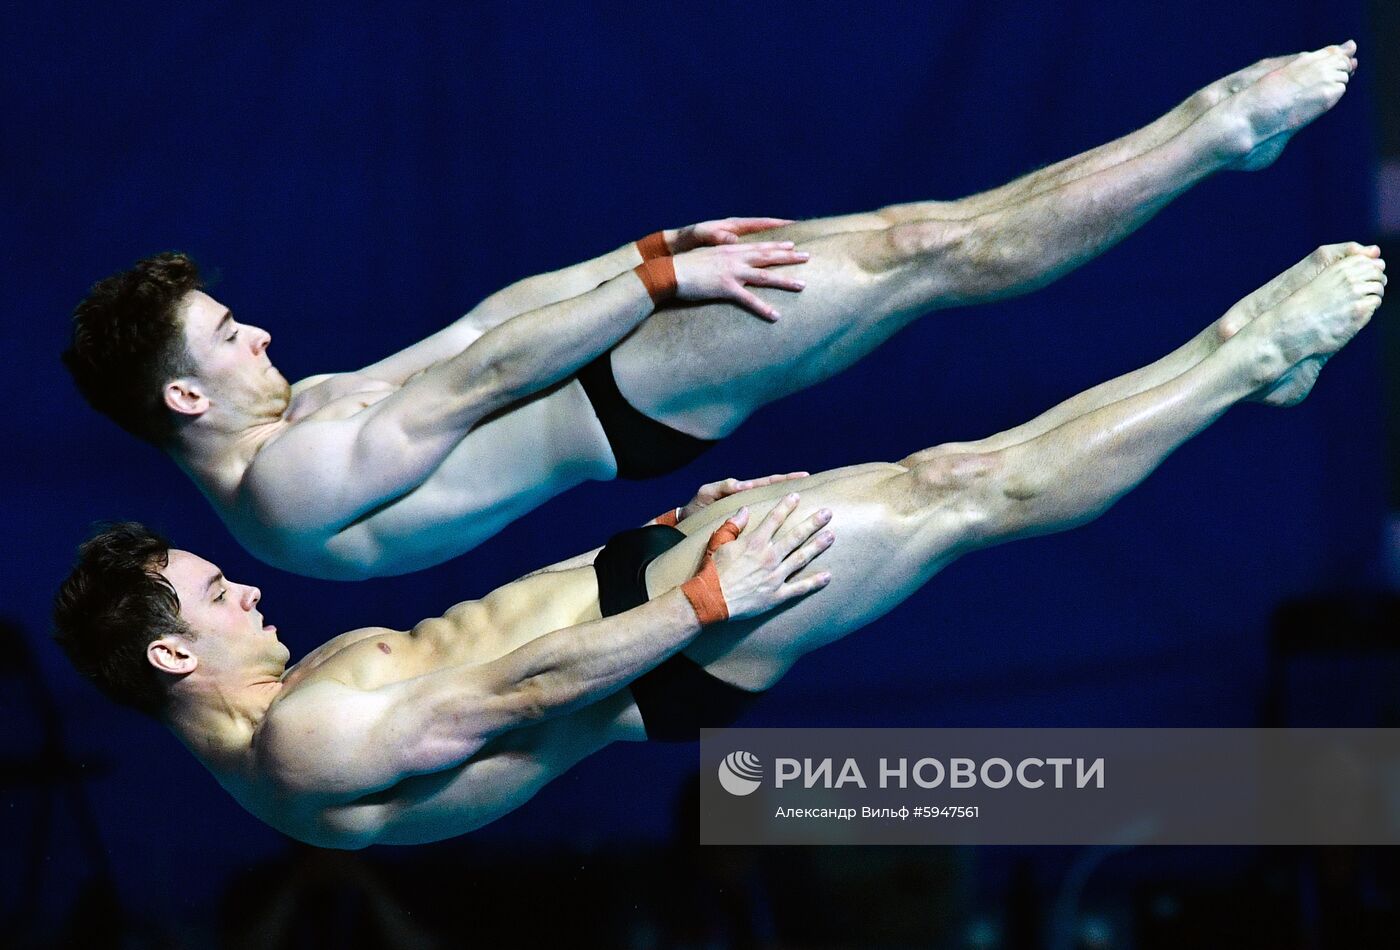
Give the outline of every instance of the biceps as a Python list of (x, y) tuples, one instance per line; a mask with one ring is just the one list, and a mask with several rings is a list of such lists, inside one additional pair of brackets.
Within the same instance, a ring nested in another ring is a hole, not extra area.
[(472, 670), (452, 668), (424, 677), (420, 688), (407, 690), (401, 713), (393, 727), (385, 731), (384, 741), (399, 748), (398, 757), (405, 775), (424, 775), (459, 766), (476, 754), (487, 742), (504, 732), (540, 720), (543, 716), (537, 693), (526, 686), (486, 689), (479, 674), (483, 667)]
[(256, 461), (250, 480), (251, 493), (259, 520), (285, 530), (321, 533), (342, 531), (368, 512), (403, 495), (422, 484), (461, 437), (442, 432), (408, 433), (395, 417), (369, 416), (369, 409), (349, 421), (303, 423), (304, 431), (289, 433)]
[(256, 461), (250, 475), (247, 488), (257, 520), (279, 531), (298, 535), (317, 536), (336, 533), (355, 521), (374, 501), (371, 482), (354, 462), (354, 430), (341, 429), (342, 424), (302, 423), (306, 427), (317, 427), (315, 432), (289, 433), (277, 444), (265, 450)]

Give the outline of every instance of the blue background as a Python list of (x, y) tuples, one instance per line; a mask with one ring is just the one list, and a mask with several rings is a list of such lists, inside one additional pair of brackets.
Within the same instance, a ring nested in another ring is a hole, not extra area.
[[(567, 9), (541, 4), (450, 6), (414, 1), (383, 7), (192, 4), (135, 10), (72, 5), (16, 18), (0, 66), (5, 116), (0, 168), (4, 266), (3, 495), (9, 533), (2, 610), (26, 627), (77, 756), (114, 767), (90, 787), (125, 899), (138, 907), (174, 887), (188, 907), (206, 902), (229, 872), (282, 847), (276, 834), (242, 812), (163, 729), (109, 705), (73, 675), (46, 637), (49, 599), (93, 520), (143, 519), (264, 592), (264, 608), (296, 655), (354, 625), (406, 626), (684, 501), (703, 480), (898, 458), (921, 446), (985, 435), (1169, 350), (1317, 244), (1371, 237), (1368, 200), (1374, 156), (1366, 38), (1359, 2), (1000, 3), (702, 4)], [(85, 408), (57, 362), (71, 309), (92, 281), (159, 249), (180, 248), (223, 276), (211, 292), (274, 337), (271, 356), (289, 378), (357, 367), (425, 336), (512, 280), (594, 256), (652, 230), (735, 213), (810, 217), (973, 193), (1140, 127), (1205, 83), (1265, 55), (1360, 39), (1362, 66), (1349, 94), (1263, 173), (1219, 175), (1186, 195), (1123, 245), (1046, 290), (1015, 302), (933, 314), (840, 378), (767, 410), (690, 468), (654, 482), (589, 485), (557, 499), (470, 554), (420, 574), (353, 585), (305, 580), (259, 564), (239, 549), (174, 465)], [(1258, 720), (1270, 610), (1284, 597), (1368, 583), (1383, 509), (1378, 333), (1368, 332), (1328, 367), (1314, 397), (1295, 411), (1242, 407), (1178, 453), (1143, 487), (1087, 529), (978, 554), (955, 565), (880, 623), (803, 662), (749, 720), (767, 725), (1250, 725)], [(696, 758), (692, 746), (608, 749), (475, 838), (511, 843), (647, 841), (667, 835), (676, 790)], [(20, 753), (38, 732), (12, 694), (5, 749)], [(57, 902), (78, 859), (59, 838), (49, 864)]]

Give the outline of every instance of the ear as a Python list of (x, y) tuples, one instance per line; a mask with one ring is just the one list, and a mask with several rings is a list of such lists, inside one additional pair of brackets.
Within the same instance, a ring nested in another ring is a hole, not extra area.
[(171, 381), (166, 384), (163, 391), (163, 399), (168, 408), (179, 414), (195, 417), (203, 414), (209, 407), (209, 400), (198, 381), (189, 377), (183, 377)]
[(146, 654), (149, 663), (159, 671), (175, 675), (183, 675), (193, 672), (198, 665), (198, 659), (189, 651), (187, 643), (177, 637), (166, 637), (151, 642), (148, 646)]

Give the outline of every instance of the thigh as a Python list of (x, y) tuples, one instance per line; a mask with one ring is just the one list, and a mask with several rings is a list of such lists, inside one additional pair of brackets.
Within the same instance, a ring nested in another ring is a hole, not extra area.
[(887, 319), (898, 306), (900, 282), (892, 271), (884, 271), (872, 260), (882, 247), (883, 230), (839, 234), (807, 243), (813, 259), (795, 270), (807, 284), (800, 294), (760, 288), (755, 291), (781, 311), (781, 320), (771, 324), (730, 303), (711, 303), (664, 308), (649, 318), (613, 351), (613, 367), (619, 389), (635, 409), (689, 434), (709, 439), (725, 436), (757, 408), (829, 377), (869, 351), (902, 324)]
[(760, 617), (717, 625), (704, 631), (684, 652), (714, 676), (747, 690), (765, 689), (775, 683), (798, 658), (877, 619), (907, 597), (953, 557), (953, 544), (942, 542), (929, 528), (929, 517), (907, 505), (903, 483), (908, 470), (890, 463), (875, 463), (820, 474), (807, 479), (733, 496), (681, 525), (690, 537), (654, 561), (646, 576), (651, 596), (680, 584), (693, 575), (710, 532), (741, 503), (748, 505), (755, 526), (785, 492), (796, 489), (803, 499), (792, 518), (799, 520), (820, 507), (831, 508), (836, 541), (807, 571), (828, 570), (833, 580), (825, 589)]

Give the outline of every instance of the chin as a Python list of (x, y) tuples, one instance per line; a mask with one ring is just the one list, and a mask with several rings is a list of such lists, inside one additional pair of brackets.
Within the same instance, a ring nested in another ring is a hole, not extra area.
[(291, 395), (291, 388), (285, 378), (275, 368), (271, 368), (268, 374), (271, 381), (267, 393), (267, 399), (278, 415), (284, 413), (290, 403)]

